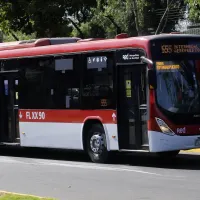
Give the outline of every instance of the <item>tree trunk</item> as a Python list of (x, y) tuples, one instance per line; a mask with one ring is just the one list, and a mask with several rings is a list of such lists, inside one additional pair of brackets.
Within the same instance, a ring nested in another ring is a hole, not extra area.
[(135, 17), (135, 21), (136, 29), (138, 33), (139, 36), (140, 34), (140, 29), (138, 15), (138, 11), (137, 4), (136, 0), (132, 0), (133, 2), (133, 10)]

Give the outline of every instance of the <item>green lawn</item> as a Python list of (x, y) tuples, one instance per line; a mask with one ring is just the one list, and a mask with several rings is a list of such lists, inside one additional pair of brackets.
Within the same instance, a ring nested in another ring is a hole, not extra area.
[(51, 198), (46, 198), (30, 196), (26, 195), (28, 196), (24, 195), (11, 194), (1, 193), (0, 191), (0, 200), (55, 200)]

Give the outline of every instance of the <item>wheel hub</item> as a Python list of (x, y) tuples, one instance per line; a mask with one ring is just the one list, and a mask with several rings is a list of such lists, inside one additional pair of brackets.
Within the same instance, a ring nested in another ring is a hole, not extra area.
[(103, 136), (102, 136), (98, 133), (94, 135), (93, 135), (90, 140), (90, 146), (92, 151), (97, 154), (101, 153), (104, 146), (104, 140)]

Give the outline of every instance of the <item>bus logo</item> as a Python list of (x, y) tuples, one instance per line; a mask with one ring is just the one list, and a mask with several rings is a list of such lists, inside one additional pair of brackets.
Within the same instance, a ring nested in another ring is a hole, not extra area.
[(127, 54), (122, 56), (123, 60), (139, 60), (140, 58), (139, 54), (135, 54), (131, 55), (132, 54)]
[(177, 133), (180, 134), (185, 134), (186, 132), (186, 128), (185, 127), (183, 128), (177, 128)]

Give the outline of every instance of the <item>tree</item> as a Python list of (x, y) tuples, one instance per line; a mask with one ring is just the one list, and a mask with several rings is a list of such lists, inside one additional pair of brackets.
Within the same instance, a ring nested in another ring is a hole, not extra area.
[(163, 24), (162, 24), (160, 32), (169, 31), (173, 30), (181, 14), (176, 14), (180, 10), (183, 0), (103, 0), (98, 0), (94, 1), (88, 0), (40, 0), (0, 0), (0, 29), (5, 33), (16, 32), (18, 31), (26, 35), (36, 33), (36, 37), (57, 37), (76, 36), (84, 38), (93, 37), (100, 37), (113, 38), (117, 33), (126, 32), (130, 36), (145, 35), (150, 34), (148, 28), (157, 29), (160, 19), (166, 8), (169, 1), (173, 1), (171, 9), (167, 14)]
[[(157, 12), (161, 15), (161, 16), (157, 31), (161, 31), (160, 32), (160, 33), (165, 32), (169, 32), (176, 31), (176, 26), (179, 22), (179, 21), (184, 19), (185, 17), (186, 5), (184, 1), (185, 0), (165, 0), (164, 2), (163, 0), (163, 5), (159, 8), (162, 9)], [(159, 29), (160, 27), (160, 30)]]
[(6, 0), (0, 0), (0, 7), (3, 12), (0, 12), (1, 25), (0, 25), (3, 31), (11, 30), (16, 31), (21, 31), (26, 34), (31, 34), (34, 32), (36, 32), (37, 37), (51, 37), (66, 36), (70, 36), (72, 29), (73, 28), (68, 25), (72, 22), (68, 20), (68, 16), (76, 18), (79, 22), (83, 22), (87, 20), (90, 14), (89, 9), (96, 4), (92, 1), (86, 0), (42, 0), (44, 1), (38, 0), (10, 0), (4, 1)]
[(19, 41), (23, 40), (27, 40), (34, 39), (36, 38), (36, 34), (34, 33), (33, 33), (29, 35), (25, 34), (20, 31), (18, 31), (12, 34), (11, 33), (9, 34), (2, 34), (2, 41), (5, 42), (9, 42), (15, 40), (21, 40)]
[(3, 41), (3, 34), (0, 30), (0, 43), (4, 42)]
[(190, 20), (197, 23), (200, 22), (200, 0), (186, 0), (184, 1), (188, 4), (189, 8), (189, 16)]
[(9, 31), (9, 26), (10, 24), (8, 19), (7, 18), (7, 11), (9, 10), (10, 4), (8, 3), (4, 4), (3, 5), (1, 1), (0, 3), (0, 29), (1, 33), (8, 33)]
[[(97, 7), (92, 9), (93, 15), (93, 17), (88, 21), (80, 25), (81, 29), (84, 33), (85, 35), (89, 35), (94, 38), (97, 34), (98, 37), (106, 37), (111, 38), (115, 36), (117, 34), (123, 32), (129, 33), (129, 35), (138, 35), (141, 29), (142, 31), (143, 21), (143, 14), (144, 8), (146, 5), (146, 0), (137, 0), (139, 1), (133, 0), (123, 0), (125, 1), (117, 0), (97, 0)], [(74, 34), (77, 34), (77, 31), (75, 31)]]
[[(160, 22), (161, 17), (164, 13), (169, 2), (172, 2), (170, 8), (160, 26), (158, 33), (175, 31), (175, 26), (178, 22), (179, 19), (183, 16), (184, 12), (182, 12), (184, 3), (184, 0), (123, 0), (125, 1), (117, 0), (97, 0), (97, 7), (93, 9), (94, 15), (89, 21), (80, 24), (80, 28), (86, 36), (95, 37), (95, 36), (102, 37), (112, 38), (120, 32), (125, 32), (129, 34), (129, 36), (146, 35), (152, 34), (149, 28), (156, 30)], [(76, 30), (72, 32), (75, 35), (79, 35)]]

